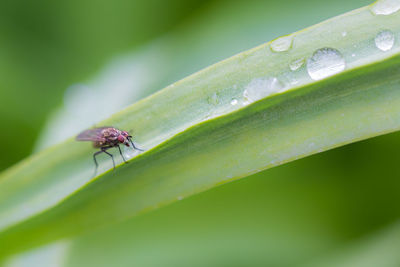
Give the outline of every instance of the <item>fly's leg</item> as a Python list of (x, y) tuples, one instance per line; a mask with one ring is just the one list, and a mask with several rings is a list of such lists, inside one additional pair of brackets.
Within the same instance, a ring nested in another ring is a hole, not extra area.
[(98, 155), (102, 153), (105, 153), (111, 157), (113, 162), (113, 168), (115, 171), (115, 162), (113, 157), (114, 156), (105, 150), (107, 150), (113, 147), (111, 146), (107, 146), (109, 147), (102, 147), (100, 148), (101, 150), (94, 153), (93, 156), (94, 161), (95, 165), (95, 168), (94, 177), (96, 176), (98, 167), (98, 163), (96, 157)]
[(93, 178), (94, 177), (95, 177), (97, 173), (98, 165), (98, 161), (97, 163), (96, 157), (97, 155), (103, 153), (102, 149), (101, 151), (98, 151), (93, 154), (93, 157), (95, 165), (95, 170)]
[(121, 149), (119, 145), (117, 145), (117, 146), (119, 150), (119, 152), (122, 158), (125, 163), (128, 163), (125, 159), (122, 153)]
[(107, 150), (113, 147), (111, 146), (109, 147), (103, 147), (102, 146), (101, 151), (105, 153), (111, 157), (113, 162), (113, 170), (115, 170), (115, 163), (114, 158), (112, 154), (106, 151)]
[(144, 150), (139, 148), (135, 146), (131, 138), (129, 138), (129, 140), (133, 148), (140, 151), (144, 151)]

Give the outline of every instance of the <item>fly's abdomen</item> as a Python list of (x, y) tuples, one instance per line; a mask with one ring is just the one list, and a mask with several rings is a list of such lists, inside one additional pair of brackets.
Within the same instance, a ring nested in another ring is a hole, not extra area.
[(93, 143), (93, 147), (95, 148), (99, 148), (107, 144), (105, 143), (107, 142), (95, 141)]

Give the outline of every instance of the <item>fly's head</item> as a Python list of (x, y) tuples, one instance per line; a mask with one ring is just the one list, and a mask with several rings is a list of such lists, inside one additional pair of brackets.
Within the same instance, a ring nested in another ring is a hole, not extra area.
[(130, 147), (130, 146), (129, 142), (131, 137), (127, 131), (121, 131), (119, 136), (118, 137), (118, 141), (122, 144), (123, 144), (128, 147)]

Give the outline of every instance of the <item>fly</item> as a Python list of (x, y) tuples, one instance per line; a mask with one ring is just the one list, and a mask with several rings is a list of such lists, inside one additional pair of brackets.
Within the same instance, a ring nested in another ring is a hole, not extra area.
[(93, 157), (95, 165), (95, 176), (97, 172), (98, 164), (96, 156), (102, 153), (104, 153), (108, 155), (112, 158), (114, 170), (115, 170), (115, 163), (113, 155), (106, 151), (111, 148), (117, 147), (121, 156), (125, 163), (127, 163), (122, 153), (120, 146), (121, 144), (128, 147), (132, 146), (132, 148), (140, 151), (144, 151), (136, 147), (132, 140), (132, 136), (126, 131), (122, 131), (116, 128), (112, 127), (102, 127), (98, 128), (86, 130), (79, 134), (76, 138), (76, 140), (81, 141), (92, 141), (95, 148), (99, 148), (101, 150), (94, 153)]

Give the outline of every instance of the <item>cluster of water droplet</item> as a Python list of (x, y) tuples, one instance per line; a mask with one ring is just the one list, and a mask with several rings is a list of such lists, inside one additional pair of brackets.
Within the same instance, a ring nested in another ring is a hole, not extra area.
[[(390, 15), (400, 10), (400, 1), (398, 0), (379, 0), (371, 6), (371, 12), (375, 15)], [(388, 51), (392, 49), (395, 43), (396, 39), (394, 34), (392, 31), (385, 29), (386, 30), (381, 30), (375, 37), (375, 44), (377, 48), (384, 52)]]
[[(238, 85), (234, 85), (232, 92), (235, 92), (227, 102), (230, 107), (236, 106), (235, 108), (254, 102), (274, 94), (282, 92), (310, 78), (315, 81), (321, 80), (344, 71), (348, 65), (352, 66), (352, 62), (359, 60), (363, 53), (361, 49), (358, 53), (349, 53), (343, 49), (344, 53), (333, 47), (322, 47), (317, 49), (308, 57), (301, 56), (291, 61), (287, 66), (290, 71), (286, 72), (279, 76), (260, 77), (252, 79), (247, 85), (240, 85), (244, 89), (240, 96), (240, 89), (237, 91)], [(396, 42), (396, 36), (391, 30), (383, 29), (378, 32), (372, 40), (375, 44), (376, 53), (390, 51)], [(373, 15), (390, 15), (400, 10), (400, 0), (381, 0), (372, 5), (370, 9)], [(275, 39), (269, 46), (272, 52), (277, 53), (288, 52), (294, 45), (295, 39), (295, 35), (289, 35)], [(219, 97), (217, 94), (209, 95), (208, 103), (215, 105), (219, 103)], [(338, 33), (343, 39), (352, 33), (345, 30)], [(361, 45), (357, 43), (352, 45), (354, 49)], [(347, 62), (344, 57), (348, 57)], [(303, 74), (308, 74), (308, 78)]]

